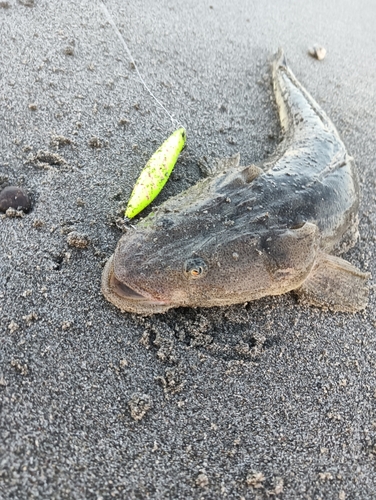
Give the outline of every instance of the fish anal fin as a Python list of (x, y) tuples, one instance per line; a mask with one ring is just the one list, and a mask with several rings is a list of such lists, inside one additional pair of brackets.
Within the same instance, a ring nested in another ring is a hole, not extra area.
[(368, 302), (369, 289), (366, 283), (371, 274), (362, 272), (354, 266), (345, 260), (328, 254), (319, 254), (316, 263), (311, 272), (300, 288), (294, 290), (302, 302), (311, 305), (327, 308), (334, 311), (351, 312), (356, 312), (365, 308)]

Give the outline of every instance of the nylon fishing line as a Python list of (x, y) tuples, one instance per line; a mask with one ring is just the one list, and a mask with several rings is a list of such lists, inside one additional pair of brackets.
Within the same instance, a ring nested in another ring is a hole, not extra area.
[(178, 127), (162, 145), (158, 149), (152, 156), (140, 174), (135, 184), (126, 208), (123, 219), (127, 222), (138, 214), (152, 202), (160, 192), (167, 181), (186, 142), (186, 131), (172, 115), (154, 94), (146, 83), (139, 70), (130, 50), (103, 1), (99, 0), (99, 4), (107, 19), (117, 35), (123, 46), (142, 84), (150, 95), (169, 117), (173, 125)]
[(177, 127), (182, 127), (183, 125), (175, 118), (173, 116), (151, 90), (145, 81), (141, 74), (130, 50), (124, 38), (120, 32), (117, 26), (103, 1), (99, 0), (99, 4), (108, 21), (114, 30), (116, 34), (121, 42), (132, 64), (136, 71), (140, 81), (146, 90), (150, 95), (156, 102), (165, 112), (171, 120), (172, 124)]

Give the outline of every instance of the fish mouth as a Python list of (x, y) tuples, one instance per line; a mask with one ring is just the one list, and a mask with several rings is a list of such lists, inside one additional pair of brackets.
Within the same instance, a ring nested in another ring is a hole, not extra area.
[(165, 302), (143, 294), (135, 290), (117, 278), (114, 273), (113, 256), (111, 256), (107, 262), (103, 271), (102, 278), (102, 292), (106, 299), (108, 300), (123, 311), (132, 312), (145, 315), (149, 315), (165, 311), (173, 306)]
[(114, 292), (118, 294), (118, 295), (127, 299), (136, 300), (148, 300), (146, 297), (139, 293), (134, 290), (122, 282), (117, 279), (113, 273), (110, 277), (110, 283), (112, 288)]

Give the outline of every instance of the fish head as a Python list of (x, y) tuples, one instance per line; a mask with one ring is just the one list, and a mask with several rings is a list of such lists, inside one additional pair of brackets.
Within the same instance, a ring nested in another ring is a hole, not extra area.
[(269, 228), (264, 224), (247, 219), (245, 214), (241, 215), (234, 221), (222, 214), (223, 199), (210, 199), (209, 205), (192, 208), (183, 207), (172, 212), (164, 211), (150, 215), (120, 238), (114, 254), (109, 260), (103, 273), (102, 290), (106, 298), (122, 310), (147, 315), (163, 312), (173, 307), (187, 306), (198, 307), (210, 307), (244, 302), (268, 295), (283, 293), (303, 281), (314, 261), (316, 226), (305, 223), (302, 228), (291, 229)]

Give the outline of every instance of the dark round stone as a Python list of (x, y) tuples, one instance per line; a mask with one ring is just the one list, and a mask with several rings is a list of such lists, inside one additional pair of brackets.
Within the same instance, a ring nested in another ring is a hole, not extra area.
[(15, 186), (9, 186), (0, 191), (0, 212), (6, 212), (10, 208), (17, 210), (21, 210), (26, 212), (30, 209), (31, 205), (30, 198), (24, 190), (19, 187)]

